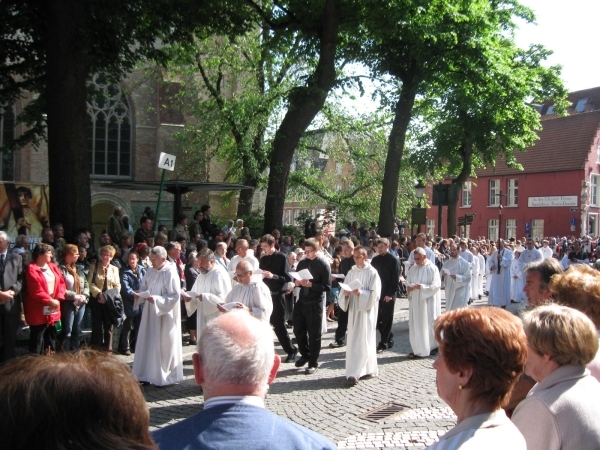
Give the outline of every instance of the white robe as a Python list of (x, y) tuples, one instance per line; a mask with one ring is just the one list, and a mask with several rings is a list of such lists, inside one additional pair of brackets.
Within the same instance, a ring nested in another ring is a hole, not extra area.
[(238, 302), (248, 307), (253, 315), (258, 319), (269, 322), (273, 307), (272, 300), (269, 289), (263, 281), (252, 281), (245, 285), (237, 283), (226, 296), (225, 303)]
[(484, 275), (486, 271), (486, 263), (485, 258), (482, 254), (478, 254), (479, 264), (479, 295), (483, 297), (484, 289)]
[(347, 298), (341, 291), (338, 301), (340, 308), (348, 312), (348, 328), (346, 354), (346, 378), (352, 377), (359, 378), (366, 375), (378, 376), (376, 348), (376, 328), (379, 300), (381, 293), (381, 281), (377, 272), (367, 260), (362, 269), (354, 265), (343, 282), (349, 283), (357, 278), (363, 284), (359, 296), (352, 294)]
[(152, 295), (154, 303), (145, 302), (142, 315), (133, 365), (133, 373), (138, 380), (148, 382), (158, 386), (167, 386), (184, 380), (183, 371), (181, 331), (180, 281), (176, 271), (172, 270), (171, 263), (167, 261), (160, 270), (149, 268), (140, 286), (140, 291), (148, 290)]
[(470, 287), (471, 275), (471, 268), (469, 263), (460, 256), (457, 259), (451, 258), (443, 264), (443, 269), (448, 271), (452, 274), (457, 276), (455, 280), (449, 275), (445, 273), (445, 285), (446, 311), (452, 310), (467, 306), (471, 291)]
[(231, 290), (231, 282), (228, 272), (220, 265), (215, 263), (212, 270), (205, 274), (201, 273), (198, 275), (192, 288), (192, 292), (196, 294), (202, 294), (204, 300), (200, 301), (196, 296), (189, 302), (186, 302), (188, 317), (197, 310), (197, 336), (199, 337), (209, 321), (219, 316), (220, 312), (215, 304), (223, 304), (227, 295)]
[(488, 276), (491, 281), (491, 285), (489, 291), (489, 304), (493, 306), (506, 306), (510, 303), (511, 275), (510, 267), (514, 258), (513, 252), (505, 247), (500, 262), (500, 273), (498, 273), (498, 250), (488, 257), (487, 265), (489, 274)]
[(511, 299), (517, 302), (521, 302), (524, 296), (523, 287), (524, 289), (524, 278), (519, 259), (513, 259), (511, 266)]
[(259, 263), (258, 259), (254, 256), (254, 252), (250, 249), (249, 249), (246, 254), (243, 258), (238, 255), (236, 255), (230, 260), (228, 268), (228, 272), (234, 272), (238, 264), (243, 260), (248, 262), (252, 265), (252, 269), (255, 270), (259, 269)]
[(421, 266), (415, 264), (409, 270), (407, 274), (407, 284), (421, 284), (420, 289), (414, 290), (408, 292), (409, 305), (409, 337), (412, 350), (415, 355), (424, 357), (429, 356), (430, 352), (438, 346), (435, 340), (433, 325), (434, 321), (441, 314), (441, 296), (440, 289), (441, 283), (439, 271), (435, 265), (430, 261), (426, 260), (425, 264)]
[(480, 287), (479, 279), (480, 267), (480, 263), (478, 255), (473, 255), (473, 261), (471, 264), (471, 283), (470, 296), (471, 300), (477, 300), (479, 295)]
[[(426, 253), (427, 259), (435, 265), (436, 261), (435, 256), (435, 254), (431, 248), (426, 246), (424, 249)], [(408, 262), (411, 262), (410, 263), (411, 268), (415, 263), (414, 256), (414, 249), (409, 255)]]

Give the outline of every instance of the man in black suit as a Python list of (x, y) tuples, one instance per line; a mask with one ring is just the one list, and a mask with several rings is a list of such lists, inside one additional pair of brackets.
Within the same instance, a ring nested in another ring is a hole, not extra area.
[(15, 357), (15, 351), (16, 339), (20, 316), (21, 308), (21, 297), (20, 293), (22, 284), (22, 276), (23, 268), (21, 255), (14, 253), (8, 253), (9, 240), (6, 232), (0, 230), (0, 340), (0, 363)]

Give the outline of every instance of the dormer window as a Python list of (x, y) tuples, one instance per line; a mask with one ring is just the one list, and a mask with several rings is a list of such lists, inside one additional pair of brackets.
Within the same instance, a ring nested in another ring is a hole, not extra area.
[(587, 98), (583, 98), (585, 99), (579, 99), (575, 107), (575, 110), (578, 112), (584, 112), (585, 108), (585, 106), (587, 103), (589, 99)]

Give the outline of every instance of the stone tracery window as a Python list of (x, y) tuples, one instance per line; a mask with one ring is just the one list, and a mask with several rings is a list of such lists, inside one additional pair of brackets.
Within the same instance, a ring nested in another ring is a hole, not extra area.
[(121, 87), (116, 84), (108, 84), (103, 74), (95, 74), (88, 82), (88, 86), (94, 90), (95, 94), (87, 103), (88, 120), (87, 127), (87, 147), (90, 158), (91, 175), (95, 177), (122, 178), (130, 178), (132, 173), (132, 112), (127, 98)]

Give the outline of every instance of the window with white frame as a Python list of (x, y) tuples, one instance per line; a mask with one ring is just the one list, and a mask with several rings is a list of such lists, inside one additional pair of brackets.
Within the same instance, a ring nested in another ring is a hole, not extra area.
[(132, 115), (128, 100), (120, 86), (116, 84), (109, 84), (103, 74), (94, 74), (87, 86), (92, 88), (97, 95), (87, 102), (88, 119), (87, 124), (87, 147), (90, 158), (91, 175), (95, 176), (115, 178), (130, 178), (132, 173)]
[(515, 238), (517, 237), (517, 220), (515, 219), (507, 219), (506, 222), (506, 239)]
[(489, 183), (489, 206), (496, 206), (500, 205), (500, 180), (490, 180)]
[(544, 235), (544, 220), (542, 219), (533, 219), (532, 222), (532, 236), (535, 240), (535, 238), (543, 239)]
[(291, 209), (285, 209), (284, 211), (283, 220), (283, 224), (286, 225), (292, 225), (292, 218), (293, 210)]
[(507, 198), (507, 206), (517, 206), (518, 204), (518, 179), (508, 179), (507, 182), (508, 193)]
[(497, 219), (489, 219), (488, 222), (488, 238), (490, 241), (494, 241), (498, 239), (498, 226), (499, 220)]
[(472, 181), (468, 181), (463, 184), (462, 191), (462, 201), (461, 206), (464, 207), (471, 207), (472, 205)]
[(599, 191), (600, 187), (600, 175), (596, 174), (592, 174), (590, 178), (590, 205), (594, 206), (598, 206), (600, 201)]
[(430, 236), (435, 236), (435, 220), (433, 219), (427, 219), (426, 222), (426, 234), (428, 234)]
[[(0, 147), (9, 143), (15, 139), (15, 134), (16, 116), (13, 106), (2, 111), (0, 109)], [(14, 152), (5, 151), (7, 152), (2, 152), (0, 159), (0, 181), (14, 181)]]

